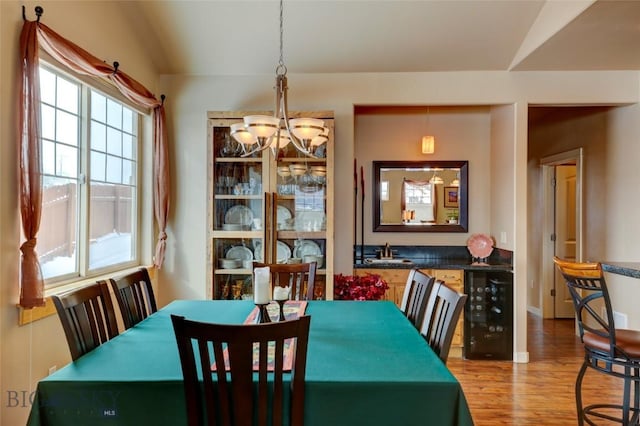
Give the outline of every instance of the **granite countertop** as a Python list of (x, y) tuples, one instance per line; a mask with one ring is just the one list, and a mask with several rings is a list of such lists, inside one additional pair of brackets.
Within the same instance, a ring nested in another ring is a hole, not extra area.
[(423, 269), (451, 269), (474, 270), (505, 271), (512, 271), (512, 265), (508, 263), (494, 261), (490, 260), (486, 263), (473, 263), (470, 258), (440, 258), (418, 259), (406, 259), (410, 262), (400, 262), (398, 258), (388, 262), (382, 260), (378, 260), (368, 264), (366, 257), (364, 264), (358, 260), (353, 266), (356, 269), (410, 269), (416, 267)]
[(640, 262), (614, 262), (602, 261), (601, 263), (603, 271), (611, 273), (630, 277), (635, 278), (640, 278)]

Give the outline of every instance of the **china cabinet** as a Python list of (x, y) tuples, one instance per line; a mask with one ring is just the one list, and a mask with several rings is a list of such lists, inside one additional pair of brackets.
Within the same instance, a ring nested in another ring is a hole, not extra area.
[(230, 124), (242, 122), (244, 116), (257, 114), (272, 115), (268, 112), (208, 112), (208, 216), (208, 244), (207, 257), (208, 297), (214, 299), (239, 299), (252, 297), (252, 261), (267, 263), (317, 262), (316, 283), (316, 298), (333, 299), (333, 214), (334, 210), (333, 189), (333, 143), (334, 127), (333, 112), (327, 111), (290, 113), (290, 117), (310, 117), (323, 119), (329, 130), (329, 140), (316, 149), (316, 158), (304, 156), (291, 144), (275, 152), (271, 148), (245, 157), (241, 145), (231, 137)]

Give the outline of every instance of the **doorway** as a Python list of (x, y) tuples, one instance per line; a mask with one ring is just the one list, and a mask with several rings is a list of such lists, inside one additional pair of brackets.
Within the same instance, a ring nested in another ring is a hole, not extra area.
[(546, 157), (541, 160), (544, 192), (543, 199), (545, 216), (543, 234), (543, 251), (541, 276), (543, 280), (541, 300), (542, 306), (543, 318), (574, 318), (574, 310), (570, 296), (562, 278), (553, 262), (553, 255), (570, 260), (582, 261), (582, 148)]

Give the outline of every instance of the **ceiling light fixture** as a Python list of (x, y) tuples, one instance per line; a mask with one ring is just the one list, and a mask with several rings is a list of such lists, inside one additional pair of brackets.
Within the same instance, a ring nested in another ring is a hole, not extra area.
[(280, 0), (280, 56), (276, 71), (276, 84), (274, 88), (276, 92), (276, 98), (274, 116), (256, 115), (244, 117), (243, 122), (231, 126), (231, 134), (242, 146), (244, 157), (272, 148), (275, 156), (277, 151), (291, 143), (299, 152), (308, 157), (317, 158), (315, 154), (318, 147), (328, 141), (329, 129), (321, 119), (313, 118), (301, 118), (289, 119), (287, 93), (287, 69), (283, 57), (283, 0)]
[[(422, 137), (422, 144), (421, 146), (423, 154), (433, 154), (435, 150), (435, 140), (434, 136), (428, 135)], [(426, 128), (428, 131), (429, 125), (428, 127), (429, 121), (429, 107), (427, 107), (426, 122)]]
[(434, 173), (432, 177), (429, 181), (429, 183), (433, 185), (442, 184), (444, 183), (442, 177), (438, 176), (437, 173), (438, 169), (434, 169)]

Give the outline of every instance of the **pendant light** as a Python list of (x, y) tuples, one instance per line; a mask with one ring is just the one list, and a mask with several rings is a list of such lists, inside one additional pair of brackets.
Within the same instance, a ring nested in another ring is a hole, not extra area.
[[(423, 154), (433, 154), (435, 150), (435, 140), (434, 136), (430, 135), (426, 135), (422, 137), (422, 142), (421, 149)], [(426, 122), (426, 128), (428, 131), (429, 125), (428, 127), (429, 121), (429, 107), (427, 107)]]

